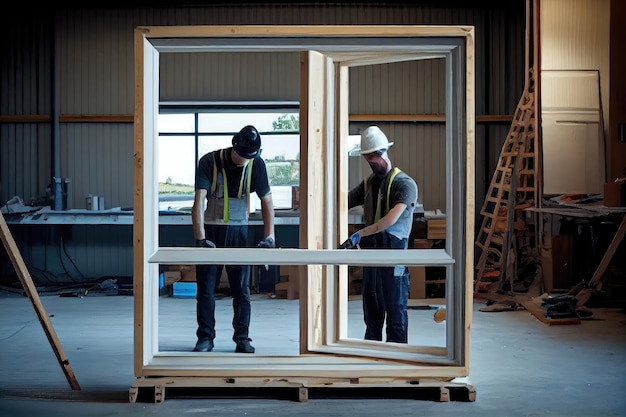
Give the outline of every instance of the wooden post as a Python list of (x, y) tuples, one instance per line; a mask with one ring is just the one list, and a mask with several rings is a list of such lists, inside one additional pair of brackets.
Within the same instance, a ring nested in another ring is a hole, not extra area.
[(44, 308), (40, 301), (38, 293), (27, 268), (12, 236), (3, 215), (0, 215), (0, 237), (16, 271), (24, 289), (34, 308), (37, 316), (52, 347), (59, 363), (72, 389), (77, 390), (81, 389), (68, 360), (64, 353), (61, 345)]
[(581, 284), (584, 285), (584, 281), (570, 290), (568, 294), (577, 296), (577, 307), (582, 307), (587, 302), (591, 295), (599, 290), (604, 280), (604, 274), (620, 244), (626, 234), (626, 214), (625, 214), (610, 244), (602, 258), (592, 277), (589, 281), (586, 289), (584, 286), (581, 290)]

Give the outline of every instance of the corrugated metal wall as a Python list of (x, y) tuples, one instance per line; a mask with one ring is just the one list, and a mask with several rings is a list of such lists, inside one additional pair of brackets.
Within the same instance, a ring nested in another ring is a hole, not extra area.
[(133, 194), (133, 183), (134, 169), (133, 148), (134, 144), (132, 124), (92, 123), (72, 123), (61, 126), (61, 172), (64, 178), (70, 178), (73, 197), (74, 208), (86, 208), (86, 202), (85, 197), (90, 194), (104, 197), (105, 208), (118, 207), (132, 207), (132, 198), (130, 204), (128, 196)]
[[(370, 114), (445, 115), (445, 59), (433, 59), (377, 65), (350, 68), (350, 114), (366, 115)], [(446, 172), (445, 143), (445, 123), (387, 122), (375, 122), (395, 144), (389, 153), (393, 163), (416, 180), (419, 187), (419, 202), (423, 204), (426, 210), (441, 209), (445, 211), (446, 203), (445, 184)], [(351, 123), (351, 134), (358, 134), (371, 123)]]
[(298, 52), (254, 53), (217, 53), (160, 53), (160, 96), (162, 101), (181, 100), (216, 101), (299, 101), (300, 85), (300, 57)]
[[(19, 21), (8, 19), (8, 13), (3, 13), (0, 28), (0, 115), (28, 115), (49, 114), (51, 106), (51, 88), (52, 34), (51, 21), (42, 15), (34, 15), (32, 19)], [(49, 124), (33, 123), (4, 123), (0, 125), (0, 206), (14, 195), (23, 196), (27, 201), (44, 193), (46, 183), (50, 181), (51, 174), (50, 155), (50, 143), (51, 128)]]
[[(139, 25), (244, 25), (261, 24), (284, 25), (310, 24), (325, 25), (359, 24), (413, 25), (418, 24), (475, 25), (476, 31), (476, 114), (512, 114), (523, 87), (524, 65), (523, 49), (524, 1), (517, 0), (497, 7), (443, 7), (429, 7), (407, 4), (380, 4), (338, 3), (230, 5), (186, 7), (109, 9), (59, 9), (53, 12), (5, 15), (0, 30), (0, 116), (48, 116), (52, 113), (53, 69), (57, 73), (56, 102), (61, 118), (65, 115), (132, 116), (134, 109), (134, 73), (133, 30)], [(60, 176), (71, 180), (74, 207), (83, 207), (85, 196), (91, 193), (104, 196), (106, 207), (131, 207), (133, 200), (133, 128), (130, 122), (106, 123), (61, 123), (58, 131), (59, 165), (54, 167), (52, 150), (54, 125), (48, 122), (27, 123), (22, 120), (0, 124), (0, 200), (2, 204), (16, 194), (27, 202), (45, 195), (55, 167)], [(162, 58), (162, 99), (190, 100), (237, 99), (296, 100), (299, 95), (299, 57), (289, 53), (237, 55), (226, 53), (219, 56), (175, 54)], [(355, 114), (398, 113), (444, 113), (442, 63), (436, 60), (351, 69), (350, 112)], [(427, 209), (445, 208), (443, 176), (433, 170), (443, 166), (443, 123), (378, 123), (398, 145), (391, 155), (395, 163), (415, 177), (420, 184), (421, 198)], [(476, 201), (481, 201), (509, 125), (478, 125), (476, 140)], [(113, 275), (115, 259), (126, 258), (113, 256), (83, 256), (79, 261), (86, 276)], [(131, 249), (131, 241), (127, 248), (119, 248), (120, 253)], [(351, 129), (357, 130), (363, 125), (354, 123)], [(101, 233), (119, 233), (115, 228)]]
[(51, 172), (50, 149), (51, 145), (50, 136), (50, 126), (46, 124), (32, 123), (3, 123), (0, 127), (0, 184), (2, 191), (0, 199), (0, 206), (5, 204), (7, 200), (14, 196), (19, 196), (23, 198), (26, 204), (30, 204), (32, 200), (43, 194), (46, 185), (50, 182)]

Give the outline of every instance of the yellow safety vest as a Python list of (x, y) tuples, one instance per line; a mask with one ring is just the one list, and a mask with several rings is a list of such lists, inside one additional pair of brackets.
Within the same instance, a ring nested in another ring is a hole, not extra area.
[[(396, 175), (402, 171), (399, 168), (395, 167), (392, 172), (389, 180), (387, 189), (386, 198), (385, 214), (389, 212), (390, 208), (389, 205), (390, 191), (392, 183)], [(382, 195), (379, 190), (379, 198), (377, 199), (375, 216), (374, 219), (374, 223), (378, 222), (381, 217), (381, 201)], [(365, 181), (365, 185), (367, 185), (367, 181)]]
[[(225, 168), (224, 149), (220, 150), (221, 170), (223, 180), (224, 196), (224, 201), (223, 218), (224, 222), (229, 222), (229, 202), (227, 178)], [(241, 199), (243, 194), (243, 190), (244, 178), (247, 177), (246, 186), (246, 195), (250, 196), (250, 188), (253, 160), (249, 160), (244, 168), (245, 172), (241, 175), (237, 199)], [(217, 164), (215, 158), (215, 154), (213, 154), (214, 163), (213, 168), (213, 175), (211, 189), (211, 196), (214, 193), (217, 185)]]

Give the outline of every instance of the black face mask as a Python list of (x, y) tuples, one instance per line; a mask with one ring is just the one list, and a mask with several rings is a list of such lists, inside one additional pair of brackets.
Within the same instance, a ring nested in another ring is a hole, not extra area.
[(373, 162), (368, 162), (372, 171), (376, 177), (380, 178), (384, 178), (387, 172), (387, 166), (385, 161), (383, 160), (379, 160), (381, 161)]

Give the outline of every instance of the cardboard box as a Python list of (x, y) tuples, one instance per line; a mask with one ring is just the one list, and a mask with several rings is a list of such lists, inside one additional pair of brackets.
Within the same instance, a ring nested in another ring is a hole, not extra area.
[(289, 281), (290, 277), (292, 273), (290, 265), (280, 265), (279, 268), (279, 281), (281, 282), (285, 281)]
[(609, 207), (622, 207), (626, 206), (626, 179), (619, 180), (604, 184), (604, 206)]
[(165, 271), (163, 272), (164, 282), (164, 286), (171, 285), (175, 282), (180, 281), (182, 277), (182, 275), (180, 271)]
[(425, 284), (426, 270), (424, 266), (409, 266), (409, 273), (410, 274), (409, 281), (410, 281), (409, 288), (409, 299), (425, 299), (426, 297)]
[(555, 290), (568, 290), (572, 288), (572, 281), (574, 276), (573, 267), (574, 240), (573, 235), (557, 235), (553, 236), (546, 236), (544, 239), (544, 247), (541, 252), (541, 256), (544, 292), (550, 293)]
[(413, 244), (413, 248), (416, 249), (431, 249), (434, 245), (434, 244), (433, 240), (427, 239), (414, 239)]
[(196, 265), (170, 265), (169, 270), (172, 271), (178, 271), (181, 273), (181, 277), (180, 281), (189, 282), (196, 282)]
[(427, 235), (427, 239), (437, 240), (446, 239), (446, 218), (442, 219), (429, 219), (427, 222), (427, 229), (428, 227)]
[(362, 295), (362, 283), (363, 267), (354, 265), (355, 266), (348, 266), (348, 295)]
[(188, 282), (196, 282), (196, 272), (195, 267), (193, 270), (189, 270), (183, 271), (182, 270), (181, 281)]

